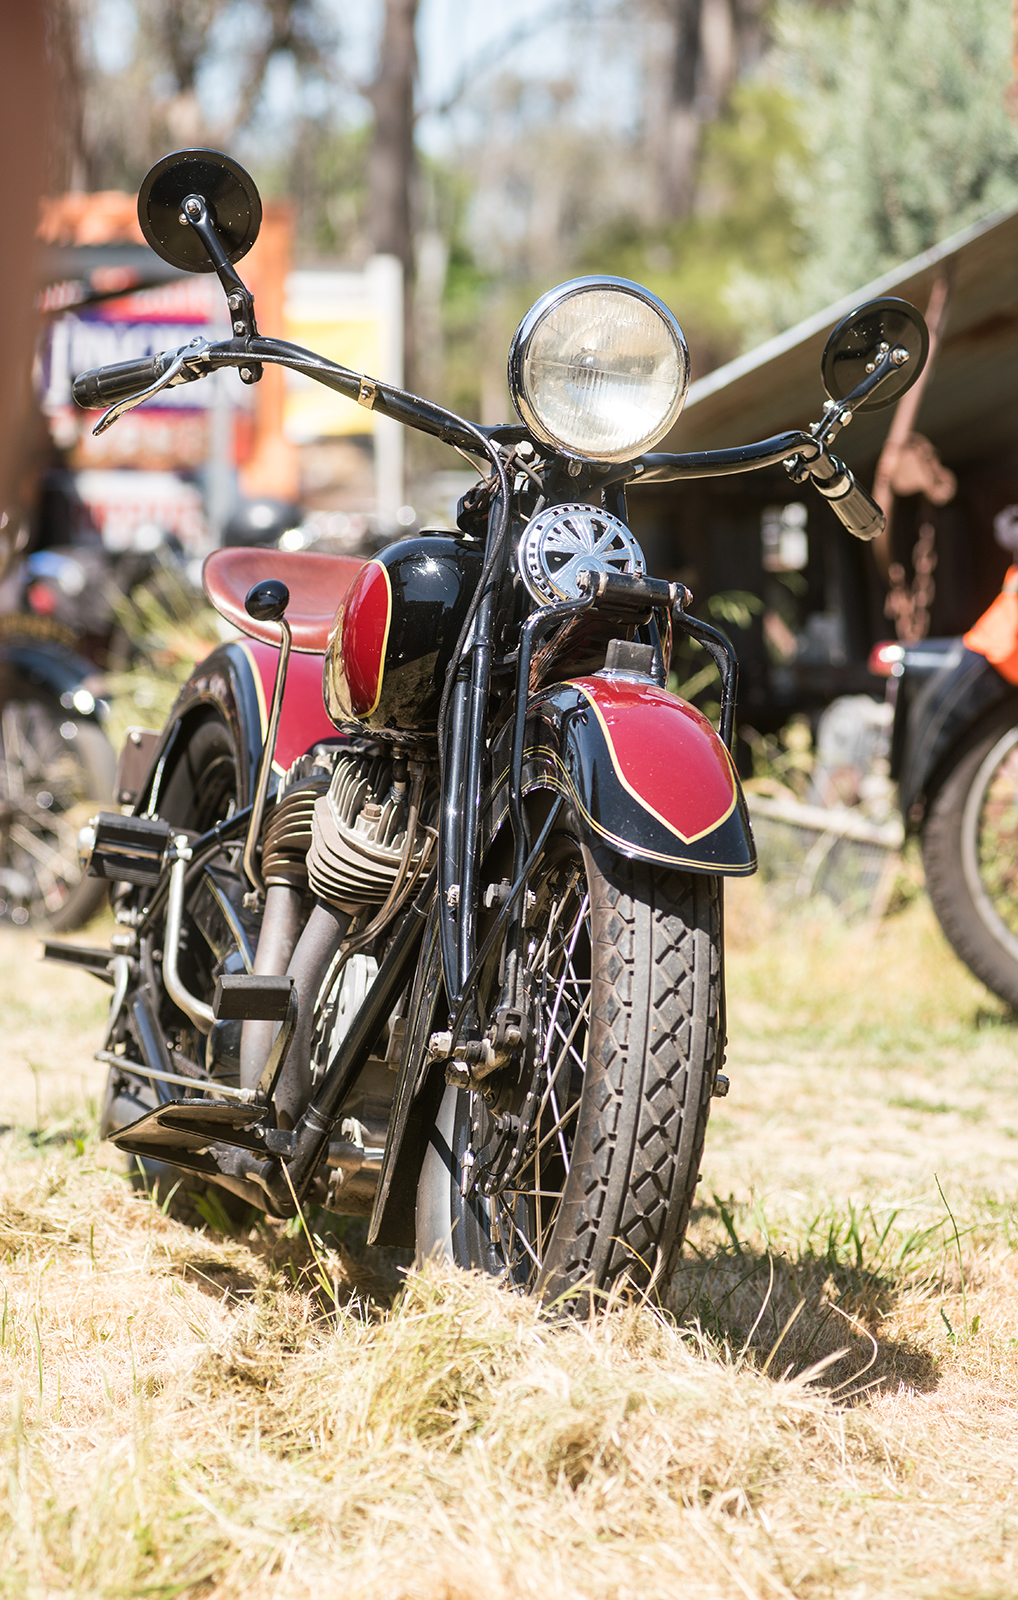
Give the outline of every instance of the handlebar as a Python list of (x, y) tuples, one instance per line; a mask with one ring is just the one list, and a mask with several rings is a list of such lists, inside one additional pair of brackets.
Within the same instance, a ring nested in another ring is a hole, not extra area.
[(457, 447), (489, 458), (496, 465), (495, 448), (480, 429), (436, 404), (390, 384), (367, 377), (286, 341), (260, 336), (249, 336), (212, 344), (202, 341), (191, 341), (200, 348), (166, 352), (141, 360), (101, 367), (79, 375), (72, 384), (73, 397), (79, 406), (112, 405), (135, 396), (144, 397), (144, 391), (165, 374), (176, 360), (181, 362), (180, 374), (173, 382), (187, 382), (223, 368), (241, 368), (241, 374), (262, 362), (277, 364), (304, 374), (366, 407)]
[(638, 461), (620, 469), (617, 476), (638, 482), (663, 482), (729, 475), (785, 463), (795, 483), (810, 480), (851, 534), (863, 540), (871, 540), (884, 531), (885, 514), (868, 493), (857, 484), (849, 467), (821, 446), (814, 435), (799, 431), (782, 434), (751, 444), (724, 449), (672, 455), (660, 453), (643, 455)]
[(150, 356), (95, 368), (80, 374), (73, 380), (72, 389), (73, 398), (79, 406), (89, 409), (99, 409), (123, 400), (147, 388), (165, 373), (173, 361), (177, 351), (166, 351)]
[[(270, 362), (297, 370), (369, 408), (475, 454), (486, 454), (497, 464), (494, 445), (480, 429), (431, 402), (396, 387), (366, 377), (285, 341), (256, 336), (203, 346), (192, 356), (183, 349), (94, 369), (77, 376), (72, 385), (73, 398), (82, 407), (113, 406), (156, 383), (178, 359), (182, 369), (172, 382), (186, 382), (224, 366), (251, 367), (253, 363)], [(676, 455), (647, 454), (599, 479), (601, 486), (618, 481), (664, 481), (727, 475), (785, 462), (796, 482), (811, 479), (847, 529), (856, 537), (869, 541), (884, 530), (884, 515), (877, 503), (856, 483), (849, 469), (811, 434), (796, 430), (741, 447)]]
[(885, 530), (885, 514), (865, 489), (857, 484), (851, 471), (841, 460), (824, 449), (817, 450), (814, 443), (812, 455), (803, 454), (788, 464), (790, 475), (795, 482), (811, 481), (849, 532), (861, 540), (872, 540)]

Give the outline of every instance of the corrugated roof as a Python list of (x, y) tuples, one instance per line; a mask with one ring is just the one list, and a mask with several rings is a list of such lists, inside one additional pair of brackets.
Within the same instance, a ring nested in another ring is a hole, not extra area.
[[(821, 353), (830, 330), (846, 313), (870, 299), (892, 294), (913, 302), (924, 312), (936, 277), (945, 270), (951, 287), (946, 333), (923, 398), (917, 425), (949, 461), (973, 457), (1008, 440), (1018, 443), (1018, 210), (1017, 206), (997, 213), (918, 256), (693, 384), (682, 415), (662, 447), (674, 451), (710, 449), (764, 437), (788, 428), (804, 426), (821, 414), (823, 398), (819, 375)], [(857, 418), (834, 446), (850, 461), (860, 463), (876, 457), (894, 412), (890, 409)]]

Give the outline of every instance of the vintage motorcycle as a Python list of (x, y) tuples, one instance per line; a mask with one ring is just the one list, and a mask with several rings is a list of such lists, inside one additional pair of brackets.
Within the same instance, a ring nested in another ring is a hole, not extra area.
[(927, 891), (945, 936), (973, 974), (1012, 1008), (1018, 1008), (1018, 823), (1018, 567), (1010, 567), (1000, 595), (962, 638), (927, 639), (917, 645), (881, 644), (871, 654), (871, 668), (890, 679), (895, 702), (891, 765), (906, 830), (921, 839)]
[(0, 585), (0, 920), (20, 925), (43, 921), (53, 930), (66, 931), (84, 925), (102, 902), (104, 885), (86, 876), (78, 859), (78, 831), (97, 806), (114, 802), (115, 752), (106, 734), (103, 678), (81, 649), (83, 629), (69, 626), (65, 611), (79, 601), (86, 586), (85, 565), (68, 551), (46, 550), (31, 553)]
[[(168, 155), (143, 182), (138, 211), (150, 245), (172, 264), (220, 276), (235, 336), (84, 374), (74, 384), (79, 404), (108, 407), (99, 429), (162, 389), (231, 365), (250, 383), (273, 361), (483, 461), (486, 475), (461, 501), (457, 530), (402, 538), (371, 560), (235, 548), (210, 555), (203, 578), (212, 604), (246, 636), (217, 650), (193, 672), (161, 737), (127, 747), (116, 786), (135, 797), (130, 814), (100, 813), (85, 842), (91, 874), (109, 881), (117, 925), (108, 951), (48, 948), (49, 956), (86, 966), (113, 988), (102, 1058), (110, 1067), (102, 1131), (141, 1162), (169, 1165), (280, 1217), (308, 1202), (369, 1219), (368, 1239), (437, 1253), (549, 1298), (666, 1276), (685, 1235), (712, 1095), (725, 1093), (722, 880), (756, 868), (748, 817), (731, 756), (737, 663), (726, 638), (692, 616), (684, 587), (652, 578), (626, 521), (627, 485), (786, 464), (796, 483), (812, 481), (855, 535), (873, 537), (882, 514), (827, 447), (857, 408), (892, 403), (920, 372), (928, 346), (921, 316), (901, 301), (878, 301), (840, 323), (824, 351), (825, 417), (816, 426), (737, 448), (685, 455), (648, 454), (677, 420), (689, 384), (686, 343), (670, 311), (639, 285), (613, 278), (583, 277), (549, 291), (529, 310), (512, 342), (508, 370), (519, 422), (484, 429), (428, 401), (257, 332), (251, 296), (234, 268), (257, 234), (260, 200), (248, 174), (215, 151)], [(672, 636), (687, 633), (713, 656), (723, 685), (719, 728), (665, 688)]]

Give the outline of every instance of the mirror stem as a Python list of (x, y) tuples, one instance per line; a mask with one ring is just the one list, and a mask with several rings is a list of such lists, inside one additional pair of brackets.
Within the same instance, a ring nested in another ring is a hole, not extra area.
[[(198, 235), (207, 254), (212, 262), (226, 295), (231, 317), (232, 332), (236, 338), (258, 337), (253, 295), (240, 278), (225, 252), (208, 215), (207, 205), (202, 195), (190, 194), (182, 202), (182, 216)], [(242, 380), (249, 383), (257, 382), (262, 376), (262, 366), (256, 362), (241, 371)]]
[(909, 353), (904, 346), (896, 345), (884, 351), (880, 358), (874, 360), (873, 370), (841, 401), (831, 405), (822, 422), (812, 431), (823, 449), (851, 419), (854, 409), (871, 395), (886, 379), (909, 361)]

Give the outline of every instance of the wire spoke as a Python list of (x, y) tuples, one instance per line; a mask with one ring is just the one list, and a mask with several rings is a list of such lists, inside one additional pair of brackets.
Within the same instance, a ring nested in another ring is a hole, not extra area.
[(519, 1283), (523, 1277), (531, 1287), (538, 1279), (560, 1210), (564, 1185), (570, 1172), (572, 1142), (581, 1104), (577, 1084), (582, 1082), (591, 1010), (592, 982), (590, 975), (590, 902), (583, 866), (574, 859), (550, 870), (546, 903), (533, 920), (534, 934), (525, 959), (537, 981), (532, 994), (539, 1027), (539, 1055), (534, 1065), (537, 1081), (532, 1084), (539, 1097), (524, 1165), (512, 1182), (489, 1199), (489, 1239), (504, 1263), (505, 1273)]

